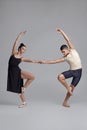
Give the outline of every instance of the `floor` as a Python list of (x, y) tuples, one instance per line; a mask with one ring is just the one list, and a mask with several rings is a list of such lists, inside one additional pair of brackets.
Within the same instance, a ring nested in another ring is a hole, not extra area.
[(39, 100), (39, 101), (30, 100), (29, 102), (28, 100), (28, 104), (26, 107), (22, 108), (18, 108), (17, 104), (8, 102), (7, 104), (3, 102), (0, 106), (0, 129), (3, 130), (9, 129), (10, 130), (87, 130), (87, 103), (85, 102), (79, 102), (81, 103), (74, 102), (76, 103), (71, 103), (71, 107), (70, 108), (66, 108), (56, 102), (52, 102), (44, 101), (43, 102)]

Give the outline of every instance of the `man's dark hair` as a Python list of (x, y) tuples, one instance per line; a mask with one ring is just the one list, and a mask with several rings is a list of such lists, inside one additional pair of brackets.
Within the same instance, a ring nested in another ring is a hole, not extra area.
[(68, 49), (68, 46), (66, 45), (62, 45), (60, 48), (61, 52), (63, 49)]

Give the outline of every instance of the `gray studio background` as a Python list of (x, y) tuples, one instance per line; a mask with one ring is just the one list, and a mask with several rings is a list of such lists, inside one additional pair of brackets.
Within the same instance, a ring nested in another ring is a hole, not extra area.
[[(72, 102), (85, 102), (87, 98), (87, 87), (86, 83), (87, 79), (87, 60), (86, 56), (87, 48), (87, 28), (86, 30), (87, 24), (87, 1), (85, 0), (0, 0), (0, 103), (15, 103), (16, 101), (20, 99), (14, 94), (6, 91), (7, 85), (7, 74), (8, 62), (11, 52), (12, 47), (15, 40), (20, 31), (22, 31), (27, 30), (27, 34), (21, 38), (20, 42), (24, 42), (27, 46), (27, 50), (24, 56), (24, 57), (32, 59), (36, 59), (49, 60), (60, 58), (62, 56), (60, 51), (59, 48), (61, 45), (66, 43), (62, 36), (56, 33), (56, 29), (57, 27), (62, 28), (69, 37), (70, 37), (78, 51), (82, 60), (83, 68), (83, 75), (81, 80), (74, 93), (74, 95), (71, 99)], [(26, 91), (25, 93), (27, 100), (36, 101), (36, 102), (40, 101), (47, 102), (47, 101), (56, 103), (60, 104), (63, 100), (66, 91), (62, 85), (57, 80), (57, 75), (63, 71), (67, 70), (69, 66), (68, 65), (67, 63), (64, 63), (52, 65), (44, 65), (28, 63), (22, 63), (20, 66), (21, 68), (34, 74), (36, 78), (35, 80)]]

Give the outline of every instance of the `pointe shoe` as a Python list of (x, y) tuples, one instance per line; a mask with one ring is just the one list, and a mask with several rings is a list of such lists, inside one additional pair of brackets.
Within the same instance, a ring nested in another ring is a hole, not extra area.
[(18, 106), (18, 108), (22, 108), (26, 106), (27, 104), (27, 102), (23, 102), (22, 104)]

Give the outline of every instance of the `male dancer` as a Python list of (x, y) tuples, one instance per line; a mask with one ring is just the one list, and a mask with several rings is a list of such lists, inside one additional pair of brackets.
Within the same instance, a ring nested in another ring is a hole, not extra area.
[[(62, 73), (58, 75), (58, 79), (61, 83), (67, 90), (67, 93), (63, 103), (63, 106), (68, 107), (70, 107), (67, 102), (68, 102), (68, 101), (70, 97), (71, 96), (72, 96), (74, 89), (80, 80), (82, 73), (82, 66), (81, 61), (79, 55), (70, 39), (68, 37), (64, 32), (63, 30), (59, 29), (57, 29), (57, 33), (58, 31), (63, 36), (67, 43), (67, 45), (62, 45), (60, 48), (61, 51), (64, 56), (62, 56), (64, 57), (56, 60), (44, 61), (43, 61), (40, 63), (47, 64), (53, 64), (63, 62), (65, 61), (69, 64), (70, 68), (69, 70)], [(71, 77), (73, 78), (71, 83), (69, 86), (68, 83), (66, 81), (67, 78), (71, 78)]]

